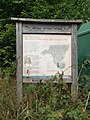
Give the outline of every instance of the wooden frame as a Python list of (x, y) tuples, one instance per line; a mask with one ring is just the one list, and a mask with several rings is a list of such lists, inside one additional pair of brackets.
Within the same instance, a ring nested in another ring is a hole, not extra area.
[(66, 83), (70, 83), (72, 84), (71, 89), (72, 94), (75, 91), (77, 94), (77, 80), (78, 74), (77, 57), (78, 59), (77, 52), (77, 24), (79, 24), (83, 21), (79, 20), (62, 20), (46, 19), (36, 19), (20, 18), (12, 18), (10, 19), (16, 22), (16, 48), (17, 54), (16, 52), (17, 58), (17, 97), (19, 101), (23, 101), (22, 100), (23, 91), (22, 93), (23, 88), (22, 90), (23, 85), (22, 84), (26, 82), (31, 82), (35, 83), (40, 82), (40, 79), (34, 78), (36, 79), (30, 80), (30, 78), (22, 78), (23, 74), (23, 35), (26, 34), (50, 34), (54, 35), (54, 34), (58, 35), (56, 34), (65, 35), (71, 35), (71, 66), (72, 64), (71, 73), (71, 79), (65, 79)]

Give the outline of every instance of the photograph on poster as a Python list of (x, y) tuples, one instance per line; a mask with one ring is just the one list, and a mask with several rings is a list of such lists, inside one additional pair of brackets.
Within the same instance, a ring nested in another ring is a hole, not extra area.
[(62, 71), (66, 71), (64, 72), (64, 76), (71, 76), (71, 44), (71, 35), (60, 35), (42, 34), (23, 34), (23, 76), (26, 77), (38, 76), (39, 77), (46, 76), (50, 76), (54, 75), (59, 72), (61, 75)]

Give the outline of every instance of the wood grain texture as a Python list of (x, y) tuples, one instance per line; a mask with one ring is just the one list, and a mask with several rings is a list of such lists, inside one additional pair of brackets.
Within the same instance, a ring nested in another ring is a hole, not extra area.
[(23, 60), (22, 62), (23, 58), (22, 54), (23, 55), (22, 53), (22, 48), (23, 50), (22, 45), (23, 47), (22, 42), (23, 44), (22, 35), (22, 23), (18, 22), (20, 23), (16, 23), (16, 52), (17, 66), (17, 74), (16, 72), (17, 76), (16, 74), (17, 78), (17, 95), (18, 101), (20, 101), (21, 103), (22, 99), (22, 71), (23, 69), (22, 64)]
[(71, 90), (72, 94), (74, 94), (76, 96), (78, 90), (77, 85), (78, 71), (78, 61), (77, 48), (77, 25), (76, 24), (72, 24), (72, 35), (71, 33), (72, 37), (72, 85)]
[(64, 34), (70, 34), (71, 32), (71, 26), (69, 23), (68, 25), (64, 24), (47, 24), (43, 23), (43, 24), (38, 23), (40, 24), (36, 23), (36, 24), (33, 23), (29, 24), (23, 24), (23, 33), (27, 33), (25, 34), (30, 33), (55, 33), (59, 34), (57, 33)]
[(30, 23), (28, 22), (32, 23), (30, 22), (38, 23), (36, 22), (41, 23), (46, 23), (44, 22), (49, 23), (65, 23), (74, 24), (78, 24), (82, 23), (82, 20), (81, 19), (75, 20), (71, 20), (57, 19), (39, 19), (25, 18), (17, 18), (11, 17), (11, 20), (19, 22), (17, 21), (21, 22), (20, 21), (22, 22), (26, 22)]

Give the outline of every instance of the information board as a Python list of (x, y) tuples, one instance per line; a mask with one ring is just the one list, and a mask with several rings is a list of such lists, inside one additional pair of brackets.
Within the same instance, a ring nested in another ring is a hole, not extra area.
[(63, 77), (67, 78), (71, 76), (71, 35), (62, 35), (56, 34), (58, 35), (52, 34), (23, 34), (23, 78), (28, 78), (26, 77), (35, 78), (48, 78), (55, 75), (55, 74), (59, 72), (61, 75), (63, 71), (64, 72), (64, 76)]
[[(71, 92), (74, 97), (75, 96), (77, 96), (78, 90), (78, 85), (77, 87), (78, 79), (78, 65), (77, 46), (77, 25), (82, 23), (82, 20), (70, 20), (50, 19), (41, 19), (21, 18), (11, 18), (15, 23), (16, 21), (16, 55), (17, 67), (16, 71), (17, 89), (17, 97), (20, 102), (23, 100), (23, 83), (39, 83), (37, 84), (45, 83), (45, 81), (49, 80), (49, 78), (57, 74), (58, 73), (62, 74), (63, 72), (63, 77), (62, 82), (63, 81), (68, 84), (68, 83), (71, 84)], [(57, 79), (54, 79), (57, 81), (53, 81), (58, 83)], [(76, 94), (73, 95), (73, 92), (74, 93)]]

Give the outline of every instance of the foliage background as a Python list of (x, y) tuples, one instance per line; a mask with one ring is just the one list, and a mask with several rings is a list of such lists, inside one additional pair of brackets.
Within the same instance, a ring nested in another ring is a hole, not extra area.
[(85, 22), (89, 21), (90, 19), (90, 0), (55, 0), (0, 0), (0, 66), (5, 68), (10, 67), (12, 66), (12, 62), (16, 61), (15, 60), (15, 54), (16, 52), (15, 47), (16, 41), (15, 30), (15, 26), (10, 19), (12, 17), (19, 17), (38, 18), (57, 19), (81, 19)]
[[(87, 98), (88, 93), (87, 86), (86, 86), (82, 88), (83, 84), (80, 89), (79, 98), (75, 101), (73, 101), (69, 93), (70, 93), (69, 89), (67, 88), (65, 84), (55, 85), (52, 83), (48, 83), (43, 86), (41, 85), (26, 85), (25, 89), (25, 93), (23, 103), (19, 104), (18, 103), (16, 99), (16, 82), (13, 80), (15, 76), (16, 60), (16, 37), (15, 24), (12, 23), (11, 18), (12, 17), (18, 17), (35, 18), (40, 19), (38, 18), (53, 19), (82, 19), (84, 23), (90, 21), (90, 0), (0, 0), (0, 77), (3, 76), (2, 80), (0, 79), (0, 119), (2, 120), (7, 119), (5, 120), (11, 119), (16, 120), (20, 119), (29, 120), (85, 120), (89, 120), (90, 118), (90, 114), (85, 108), (85, 106)], [(83, 75), (85, 76), (81, 76), (81, 79), (85, 81), (86, 80), (90, 80), (87, 76)], [(3, 75), (2, 76), (2, 71), (3, 71)]]

